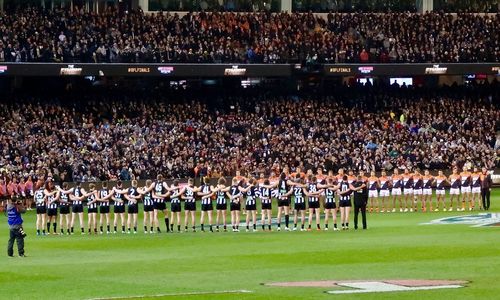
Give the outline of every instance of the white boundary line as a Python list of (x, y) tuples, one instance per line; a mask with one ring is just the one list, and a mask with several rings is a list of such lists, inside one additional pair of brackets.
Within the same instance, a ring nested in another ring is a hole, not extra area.
[(149, 295), (124, 296), (103, 297), (99, 298), (90, 298), (86, 300), (102, 300), (125, 299), (129, 299), (152, 298), (158, 297), (179, 296), (199, 295), (222, 294), (245, 293), (252, 293), (252, 291), (241, 289), (243, 290), (236, 290), (214, 291), (204, 291), (196, 292), (174, 293), (169, 293)]

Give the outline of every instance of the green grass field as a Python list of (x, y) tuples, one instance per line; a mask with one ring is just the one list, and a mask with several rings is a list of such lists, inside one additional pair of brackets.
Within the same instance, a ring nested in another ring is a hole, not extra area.
[[(472, 227), (468, 225), (418, 225), (442, 217), (475, 214), (470, 212), (369, 214), (368, 219), (369, 231), (353, 231), (338, 232), (328, 231), (298, 232), (214, 233), (150, 234), (97, 236), (84, 235), (36, 237), (34, 227), (34, 212), (25, 215), (26, 245), (27, 258), (8, 258), (5, 251), (0, 266), (1, 299), (81, 299), (144, 296), (140, 299), (376, 299), (500, 299), (500, 226)], [(325, 280), (364, 280), (370, 279), (448, 279), (469, 281), (465, 288), (341, 295), (333, 295), (324, 293), (335, 288), (272, 287), (261, 285), (270, 282)], [(227, 291), (248, 289), (249, 293), (186, 295), (154, 297), (163, 294)], [(500, 189), (493, 192), (491, 212), (500, 212)], [(5, 246), (9, 236), (5, 217), (0, 226), (0, 238)]]

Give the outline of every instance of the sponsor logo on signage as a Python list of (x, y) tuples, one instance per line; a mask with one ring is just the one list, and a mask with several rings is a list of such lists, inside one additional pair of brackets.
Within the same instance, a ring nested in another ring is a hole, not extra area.
[(174, 69), (174, 67), (168, 66), (162, 66), (157, 68), (160, 73), (166, 75), (173, 73)]
[(244, 68), (240, 68), (237, 66), (232, 66), (232, 68), (226, 68), (224, 71), (224, 75), (227, 76), (241, 76), (246, 74), (246, 69)]
[(343, 289), (326, 291), (326, 293), (333, 294), (349, 294), (368, 293), (391, 292), (417, 291), (422, 290), (447, 289), (463, 288), (467, 281), (452, 280), (367, 280), (345, 281), (340, 281), (327, 280), (323, 281), (290, 282), (269, 283), (264, 284), (268, 286), (289, 287), (299, 287), (348, 288), (350, 289)]
[(374, 69), (374, 67), (372, 66), (361, 66), (363, 67), (358, 67), (358, 71), (364, 74), (368, 74), (372, 72)]
[(132, 67), (128, 68), (128, 73), (150, 73), (150, 68), (148, 67)]
[(427, 67), (425, 70), (425, 74), (435, 74), (433, 75), (440, 74), (446, 74), (447, 70), (447, 67), (440, 67), (440, 65), (434, 65), (431, 67)]
[(71, 76), (80, 75), (82, 72), (82, 68), (77, 68), (73, 65), (68, 65), (68, 67), (66, 68), (61, 68), (60, 71), (60, 75), (73, 75)]
[(330, 73), (351, 73), (351, 70), (353, 70), (349, 67), (333, 67), (329, 69)]
[(472, 227), (489, 226), (500, 226), (500, 214), (496, 213), (479, 213), (481, 214), (471, 215), (457, 216), (444, 218), (431, 221), (423, 224), (437, 224), (441, 225), (452, 224), (460, 224), (471, 225)]
[(0, 74), (1, 74), (5, 73), (8, 69), (8, 66), (0, 66)]

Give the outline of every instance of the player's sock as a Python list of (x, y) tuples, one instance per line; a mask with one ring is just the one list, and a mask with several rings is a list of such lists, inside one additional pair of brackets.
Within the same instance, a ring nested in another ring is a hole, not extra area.
[(249, 225), (248, 226), (247, 224), (246, 229), (249, 230)]
[(117, 226), (114, 226), (114, 230), (116, 233), (117, 229)]
[(320, 224), (317, 224), (317, 229), (320, 229)]
[(223, 228), (225, 230), (227, 230), (227, 225), (224, 225)]
[(50, 222), (48, 222), (46, 223), (47, 231), (49, 234), (50, 232)]
[(103, 226), (101, 224), (100, 228), (100, 232), (103, 232)]
[(94, 233), (97, 234), (97, 228), (94, 228)]
[(219, 231), (219, 225), (216, 225), (216, 230)]
[(269, 223), (268, 228), (270, 231), (271, 229), (271, 225)]
[(150, 232), (153, 232), (154, 227), (152, 225), (150, 228)]
[(253, 224), (253, 229), (256, 230), (256, 224)]
[(169, 218), (165, 218), (166, 229), (168, 233), (170, 231)]
[(54, 233), (57, 233), (57, 223), (53, 223), (53, 229)]
[(181, 230), (181, 226), (179, 225), (177, 225), (178, 232), (182, 231)]
[(328, 229), (328, 223), (325, 223), (325, 228)]
[(346, 223), (346, 228), (348, 228), (349, 227), (349, 223)]
[(187, 232), (188, 227), (186, 224), (185, 229)]
[(265, 225), (262, 225), (262, 230), (265, 230)]
[(194, 231), (197, 230), (194, 228), (196, 228), (194, 224), (192, 227), (193, 232)]
[(304, 224), (302, 224), (301, 227), (301, 229), (304, 229)]
[(173, 231), (174, 227), (174, 226), (173, 222), (171, 225), (170, 223), (170, 231)]
[(91, 232), (91, 228), (89, 226), (88, 231), (89, 235)]
[(109, 233), (110, 229), (110, 225), (107, 225), (107, 230)]
[(62, 235), (63, 233), (64, 235), (64, 229), (62, 228), (60, 230)]
[(279, 222), (277, 225), (278, 228), (281, 228), (281, 224)]
[(204, 224), (202, 222), (201, 227), (201, 231), (204, 231)]
[(137, 232), (137, 226), (134, 226), (134, 232)]
[(311, 229), (311, 224), (309, 224), (308, 227), (308, 229)]
[(289, 225), (289, 215), (285, 215), (285, 225), (288, 229)]
[(144, 226), (144, 231), (147, 232), (147, 226)]
[(122, 229), (122, 231), (125, 232), (125, 226), (123, 224)]
[[(161, 232), (160, 227), (158, 227), (156, 228), (158, 233)], [(186, 225), (186, 229), (187, 231), (187, 227)]]
[(337, 228), (337, 223), (334, 223), (334, 228)]
[(70, 232), (70, 231), (71, 230), (67, 229), (67, 233), (69, 236)]
[(236, 225), (236, 230), (239, 230), (239, 225)]
[(40, 235), (40, 231), (41, 230), (37, 229), (37, 235)]
[(44, 235), (45, 235), (46, 232), (44, 228), (42, 231), (43, 236)]
[(81, 233), (84, 233), (84, 228), (82, 227), (81, 229)]
[(211, 232), (213, 232), (213, 226), (211, 223), (209, 226)]
[(74, 233), (74, 227), (71, 227), (71, 233)]

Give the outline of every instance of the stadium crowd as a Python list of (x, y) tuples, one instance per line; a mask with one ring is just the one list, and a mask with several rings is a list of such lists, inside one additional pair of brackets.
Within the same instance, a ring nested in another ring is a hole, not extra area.
[(449, 169), (454, 166), (461, 168), (465, 165), (490, 168), (499, 167), (500, 139), (496, 132), (500, 130), (500, 111), (498, 105), (498, 83), (494, 83), (485, 93), (474, 89), (467, 91), (460, 87), (438, 90), (386, 87), (338, 87), (332, 94), (309, 96), (286, 96), (249, 88), (244, 93), (221, 96), (174, 94), (167, 96), (162, 92), (145, 96), (139, 92), (75, 93), (57, 97), (31, 97), (19, 95), (0, 102), (0, 162), (3, 184), (23, 182), (29, 177), (51, 174), (56, 182), (110, 180), (151, 179), (160, 173), (166, 178), (182, 178), (208, 175), (213, 177), (234, 175), (237, 169), (249, 174), (271, 173), (287, 165), (291, 168), (336, 170), (340, 168), (369, 171), (391, 170), (395, 168), (416, 167), (423, 169)]
[(111, 7), (99, 14), (67, 9), (43, 10), (28, 8), (12, 14), (0, 13), (0, 62), (4, 62), (127, 63), (143, 62), (202, 63), (306, 63), (404, 62), (500, 62), (500, 14), (484, 15), (464, 13), (450, 14), (435, 12), (422, 14), (400, 13), (378, 14), (374, 13), (328, 14), (326, 18), (310, 13), (230, 13), (212, 12), (189, 13), (183, 16), (167, 13), (145, 14), (141, 11), (130, 11), (123, 16)]

